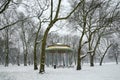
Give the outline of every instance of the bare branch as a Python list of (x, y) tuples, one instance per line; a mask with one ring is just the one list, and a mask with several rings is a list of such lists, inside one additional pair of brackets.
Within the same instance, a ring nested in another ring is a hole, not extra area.
[(85, 0), (81, 0), (83, 1), (80, 1), (77, 5), (66, 17), (58, 18), (56, 19), (59, 20), (63, 20), (69, 18), (75, 11), (83, 2)]
[(12, 23), (5, 26), (1, 28), (0, 27), (0, 31), (5, 29), (6, 28), (14, 25), (20, 22), (27, 20), (27, 19), (35, 17), (36, 16), (25, 18), (21, 20), (18, 20)]
[(53, 12), (53, 0), (51, 0), (51, 13), (50, 18), (51, 16), (51, 20), (52, 22)]
[(61, 0), (59, 0), (57, 8), (56, 14), (54, 19), (57, 19), (59, 14), (61, 2)]
[(1, 7), (0, 10), (1, 8), (0, 13), (0, 14), (4, 12), (7, 8), (11, 0), (7, 0)]

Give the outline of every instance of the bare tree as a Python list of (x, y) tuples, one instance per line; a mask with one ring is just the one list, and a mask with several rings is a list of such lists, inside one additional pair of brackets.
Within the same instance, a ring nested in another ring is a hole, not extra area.
[[(98, 32), (99, 31), (100, 32), (96, 41), (96, 43), (94, 47), (91, 46), (93, 45), (92, 36), (90, 31), (90, 35), (89, 33), (90, 37), (89, 35), (89, 42), (90, 40), (89, 45), (89, 51), (90, 49), (91, 51), (93, 47), (93, 51), (93, 52), (90, 53), (90, 66), (94, 66), (94, 55), (96, 54), (96, 50), (100, 43), (100, 40), (102, 36), (103, 36), (106, 31), (111, 25), (114, 21), (114, 18), (118, 15), (116, 13), (117, 9), (116, 8), (112, 11), (113, 10), (109, 11), (103, 11), (109, 9), (109, 3), (111, 2), (108, 1), (101, 5), (102, 6), (106, 6), (101, 8), (100, 6), (99, 20), (99, 24), (97, 25), (101, 28), (96, 28)], [(92, 35), (97, 34), (96, 33), (95, 29), (92, 33), (94, 34)], [(119, 5), (115, 5), (115, 7), (117, 6)], [(111, 16), (108, 15), (111, 14)], [(102, 12), (102, 16), (101, 14)], [(94, 41), (94, 38), (93, 39)]]
[(113, 59), (115, 59), (117, 65), (118, 63), (119, 51), (118, 43), (114, 43), (111, 47), (109, 51), (109, 55), (113, 57)]
[(104, 53), (101, 57), (100, 62), (100, 66), (101, 66), (105, 56), (107, 53), (107, 52), (111, 46), (111, 43), (106, 49)]
[(51, 11), (50, 17), (50, 21), (46, 30), (45, 30), (42, 42), (41, 54), (40, 67), (40, 71), (38, 72), (42, 73), (45, 72), (45, 67), (44, 69), (45, 65), (45, 49), (47, 37), (50, 30), (56, 22), (60, 20), (64, 20), (71, 16), (71, 15), (78, 7), (79, 6), (81, 5), (84, 0), (82, 0), (78, 3), (76, 7), (74, 7), (74, 9), (65, 17), (59, 18), (60, 8), (61, 4), (61, 0), (58, 1), (58, 4), (54, 18), (53, 17), (53, 0), (51, 0), (51, 9), (50, 13)]
[[(81, 35), (79, 41), (78, 53), (77, 62), (77, 70), (80, 70), (81, 68), (81, 59), (85, 57), (86, 56), (87, 56), (87, 54), (85, 55), (81, 55), (83, 54), (82, 51), (82, 47), (86, 44), (91, 41), (91, 37), (89, 36), (93, 36), (91, 35), (99, 29), (97, 28), (96, 27), (95, 31), (93, 31), (93, 27), (92, 27), (97, 21), (97, 20), (93, 18), (95, 16), (96, 12), (99, 7), (99, 5), (102, 3), (96, 3), (98, 2), (94, 0), (88, 1), (84, 0), (84, 2), (80, 7), (74, 14), (73, 19), (76, 23), (77, 27), (74, 28), (76, 28), (80, 31)], [(83, 41), (84, 37), (88, 37), (86, 38), (90, 37), (89, 38), (87, 41)], [(90, 48), (91, 48), (90, 46), (89, 48), (88, 54), (91, 50)], [(91, 28), (93, 32), (91, 33), (90, 34), (90, 30)]]
[[(18, 27), (19, 26), (21, 30), (22, 31), (18, 33), (20, 33), (20, 37), (22, 41), (23, 47), (24, 61), (24, 66), (27, 66), (27, 63), (31, 64), (30, 63), (30, 59), (29, 61), (28, 57), (29, 59), (28, 54), (32, 52), (31, 51), (32, 40), (35, 40), (33, 39), (35, 34), (34, 33), (34, 28), (35, 30), (34, 26), (32, 26), (30, 19), (25, 20), (27, 21), (21, 21), (23, 22), (19, 23)], [(19, 19), (24, 19), (26, 17), (23, 13), (19, 13), (19, 15), (18, 13)], [(28, 28), (28, 26), (29, 26), (29, 27)]]
[[(114, 18), (118, 15), (117, 12), (118, 11), (117, 8), (112, 9), (114, 10), (109, 10), (109, 5), (111, 1), (112, 0), (108, 1), (101, 1), (93, 0), (87, 1), (85, 0), (83, 4), (84, 5), (81, 5), (80, 9), (75, 12), (74, 17), (70, 18), (73, 20), (70, 22), (75, 21), (73, 24), (78, 25), (73, 27), (74, 28), (80, 31), (81, 33), (80, 40), (79, 40), (78, 57), (77, 70), (80, 70), (81, 68), (81, 58), (80, 58), (82, 51), (81, 51), (84, 44), (88, 43), (88, 50), (87, 50), (90, 55), (90, 65), (93, 66), (94, 66), (94, 55), (95, 57), (97, 47), (99, 46), (101, 37), (105, 34), (104, 31), (105, 33), (107, 28), (108, 29), (114, 21), (115, 20)], [(88, 40), (83, 42), (83, 37), (86, 37), (87, 39)], [(114, 6), (114, 7), (118, 6), (119, 2), (118, 4)], [(96, 38), (94, 37), (97, 36)]]
[[(9, 34), (10, 32), (9, 28), (6, 28), (5, 31), (5, 66), (6, 68), (9, 64)], [(8, 21), (7, 16), (8, 15), (4, 14), (5, 20), (8, 25), (9, 23), (9, 19)]]

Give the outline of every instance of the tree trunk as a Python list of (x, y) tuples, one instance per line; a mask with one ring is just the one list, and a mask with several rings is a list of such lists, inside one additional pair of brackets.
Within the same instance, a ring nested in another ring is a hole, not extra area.
[(37, 70), (38, 69), (37, 64), (37, 51), (36, 53), (37, 47), (37, 42), (39, 34), (41, 27), (41, 22), (40, 22), (38, 30), (36, 34), (36, 36), (34, 44), (34, 70)]
[(81, 38), (80, 36), (79, 45), (78, 51), (77, 62), (77, 70), (81, 70), (81, 56), (80, 58), (81, 54), (82, 42), (84, 34), (85, 34), (86, 24), (86, 17), (82, 17), (84, 18), (83, 30)]
[(94, 56), (92, 55), (90, 55), (90, 66), (93, 67), (94, 65)]
[(78, 52), (77, 65), (77, 70), (81, 70), (81, 55), (82, 43), (83, 38), (85, 33), (86, 27), (86, 15), (84, 14), (85, 12), (84, 8), (85, 10), (85, 6), (84, 3), (85, 5), (85, 0), (83, 0), (83, 3), (82, 8), (84, 16), (83, 14), (82, 18), (83, 16), (83, 31), (79, 41), (79, 45)]
[(43, 37), (42, 42), (41, 54), (40, 63), (40, 69), (39, 73), (41, 73), (45, 72), (45, 68), (44, 70), (45, 64), (45, 54), (46, 42), (49, 31), (53, 26), (53, 24), (58, 20), (54, 19), (56, 20), (51, 21), (46, 30)]
[(35, 40), (35, 42), (34, 45), (35, 43), (34, 48), (34, 70), (37, 70), (38, 69), (37, 64), (37, 57), (36, 52), (37, 44)]
[(100, 62), (100, 66), (102, 66), (102, 63), (105, 56), (108, 50), (111, 46), (111, 44), (110, 44), (105, 51), (105, 52), (101, 58)]
[(44, 65), (45, 67), (45, 51), (46, 39), (44, 40), (43, 38), (42, 45), (41, 57), (40, 60), (41, 58), (40, 63), (40, 72), (39, 70), (40, 73), (45, 72)]
[(77, 70), (81, 70), (81, 56), (80, 58), (81, 54), (82, 42), (84, 34), (85, 34), (86, 22), (85, 16), (84, 18), (84, 22), (85, 20), (84, 25), (82, 35), (80, 38), (79, 43), (78, 53), (77, 60)]
[(19, 56), (20, 52), (18, 52), (17, 59), (17, 65), (20, 66), (19, 60)]
[(9, 63), (9, 57), (8, 53), (9, 55), (8, 49), (6, 49), (6, 53), (5, 60), (5, 67), (7, 67)]
[(26, 49), (26, 52), (24, 54), (24, 66), (27, 66), (27, 55), (28, 53)]
[(117, 65), (118, 63), (118, 56), (119, 55), (115, 54), (115, 59)]
[(118, 60), (119, 59), (115, 58), (116, 62), (116, 64), (118, 64)]
[(104, 57), (102, 57), (100, 61), (100, 66), (102, 66), (102, 64)]
[(6, 30), (6, 38), (5, 47), (6, 45), (5, 50), (5, 67), (7, 67), (9, 63), (9, 39), (8, 28)]
[(27, 61), (28, 53), (27, 46), (26, 44), (26, 49), (24, 55), (24, 66), (27, 66)]
[(77, 58), (78, 56), (77, 61), (77, 70), (81, 70), (81, 57), (80, 59), (81, 51), (81, 47), (79, 47), (78, 50), (78, 54)]
[(49, 31), (52, 26), (52, 25), (48, 27), (45, 32), (44, 35), (42, 42), (41, 54), (40, 63), (40, 69), (39, 73), (45, 72), (45, 68), (44, 70), (45, 64), (45, 53), (46, 41), (48, 34)]

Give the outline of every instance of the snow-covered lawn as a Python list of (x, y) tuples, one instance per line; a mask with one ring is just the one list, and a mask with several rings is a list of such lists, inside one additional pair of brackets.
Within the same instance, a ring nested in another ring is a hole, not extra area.
[(8, 67), (3, 67), (5, 66), (0, 65), (0, 80), (120, 80), (120, 65), (112, 64), (104, 64), (103, 66), (99, 66), (97, 65), (94, 67), (89, 67), (89, 65), (85, 65), (83, 66), (81, 71), (76, 71), (76, 67), (72, 68), (59, 68), (55, 69), (51, 68), (46, 68), (46, 70), (45, 74), (39, 74), (39, 71), (38, 70), (36, 71), (33, 70), (33, 66), (26, 66), (28, 67), (20, 66), (21, 67), (16, 66), (12, 66), (12, 65)]

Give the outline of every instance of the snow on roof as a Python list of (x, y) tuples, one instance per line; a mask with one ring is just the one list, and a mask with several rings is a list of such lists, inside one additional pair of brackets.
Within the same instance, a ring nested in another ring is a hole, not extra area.
[(60, 52), (72, 52), (73, 50), (74, 49), (70, 48), (70, 46), (60, 43), (57, 43), (53, 45), (49, 45), (46, 49), (47, 52), (57, 52), (55, 51)]

